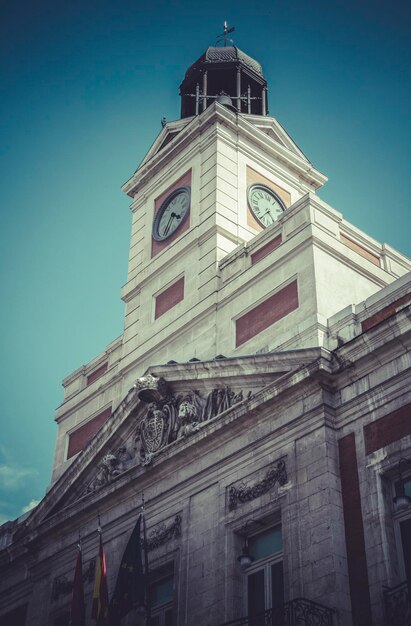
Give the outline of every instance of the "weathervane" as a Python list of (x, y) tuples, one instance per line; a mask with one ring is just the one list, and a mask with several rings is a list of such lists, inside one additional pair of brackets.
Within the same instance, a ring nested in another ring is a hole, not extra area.
[(224, 21), (224, 31), (222, 34), (218, 35), (216, 41), (216, 45), (221, 44), (222, 40), (224, 43), (224, 47), (228, 46), (227, 45), (227, 39), (232, 45), (233, 43), (233, 39), (227, 38), (227, 35), (235, 31), (235, 27), (228, 28), (228, 26), (227, 21)]

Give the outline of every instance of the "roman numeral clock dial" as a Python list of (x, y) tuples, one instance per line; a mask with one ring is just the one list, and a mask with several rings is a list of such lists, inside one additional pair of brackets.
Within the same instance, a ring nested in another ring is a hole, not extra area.
[(253, 215), (260, 224), (264, 228), (269, 226), (276, 221), (286, 208), (284, 203), (278, 195), (274, 191), (262, 184), (254, 184), (249, 187), (248, 192), (248, 201), (249, 207)]
[(153, 239), (160, 242), (165, 240), (175, 233), (182, 224), (189, 213), (191, 192), (190, 187), (179, 187), (167, 196), (161, 205), (154, 218), (153, 224), (152, 235)]

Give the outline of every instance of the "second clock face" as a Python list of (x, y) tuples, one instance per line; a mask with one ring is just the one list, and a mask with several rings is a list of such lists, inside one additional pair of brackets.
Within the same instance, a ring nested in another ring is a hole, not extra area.
[(169, 194), (163, 202), (155, 215), (153, 223), (152, 236), (155, 241), (164, 241), (177, 231), (187, 216), (190, 208), (190, 198), (191, 192), (190, 187), (180, 187)]
[(262, 184), (254, 184), (249, 187), (248, 192), (248, 201), (250, 209), (257, 221), (265, 228), (275, 222), (285, 209), (286, 207), (281, 199), (274, 191)]

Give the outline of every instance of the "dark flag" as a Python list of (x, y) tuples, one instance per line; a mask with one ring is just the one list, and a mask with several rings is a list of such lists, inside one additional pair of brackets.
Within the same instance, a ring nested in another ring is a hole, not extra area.
[(146, 617), (147, 625), (150, 621), (151, 615), (150, 588), (149, 590), (149, 574), (148, 553), (147, 548), (146, 525), (145, 517), (144, 498), (144, 492), (143, 495), (142, 513), (143, 529), (143, 538), (144, 552), (145, 582), (145, 586), (146, 608)]
[(141, 543), (141, 526), (142, 516), (140, 515), (130, 537), (124, 552), (120, 565), (115, 588), (110, 604), (110, 625), (119, 624), (122, 617), (128, 614), (131, 609), (146, 606), (145, 595), (145, 590), (146, 582), (143, 570)]
[(99, 526), (99, 553), (96, 565), (95, 581), (94, 586), (92, 602), (92, 619), (96, 621), (96, 626), (108, 626), (108, 611), (109, 607), (107, 581), (106, 562), (102, 539), (101, 530)]
[(83, 585), (82, 562), (81, 546), (79, 542), (78, 547), (78, 551), (75, 571), (73, 583), (72, 600), (71, 604), (70, 619), (69, 626), (85, 626), (85, 614), (84, 591)]

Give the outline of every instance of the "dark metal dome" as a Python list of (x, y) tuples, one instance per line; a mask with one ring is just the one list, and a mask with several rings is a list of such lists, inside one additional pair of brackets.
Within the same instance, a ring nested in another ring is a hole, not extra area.
[(197, 61), (190, 66), (186, 72), (185, 78), (188, 78), (191, 73), (198, 70), (201, 67), (213, 64), (230, 63), (241, 64), (261, 77), (263, 77), (262, 67), (261, 67), (260, 63), (247, 54), (245, 53), (236, 46), (210, 46), (200, 57)]
[[(180, 87), (181, 103), (181, 117), (188, 117), (199, 114), (216, 101), (240, 113), (267, 115), (267, 85), (260, 63), (234, 45), (230, 46), (210, 46), (205, 51), (187, 70), (183, 81)], [(226, 99), (221, 99), (223, 94)]]

